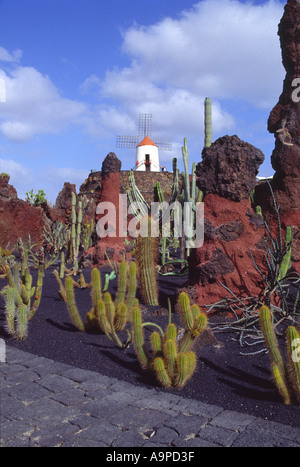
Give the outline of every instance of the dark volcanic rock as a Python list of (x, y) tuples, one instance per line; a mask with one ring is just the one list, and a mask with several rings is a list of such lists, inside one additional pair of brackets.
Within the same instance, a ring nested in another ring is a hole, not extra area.
[(262, 152), (250, 144), (242, 141), (235, 135), (233, 136), (225, 136), (218, 139), (208, 148), (204, 148), (202, 155), (202, 160), (197, 166), (198, 185), (205, 195), (212, 193), (236, 201), (248, 199), (255, 186), (257, 173), (260, 166), (264, 160), (264, 156)]
[(75, 184), (72, 184), (66, 181), (62, 189), (57, 196), (56, 201), (52, 214), (53, 220), (57, 220), (62, 221), (67, 224), (71, 224), (72, 204), (72, 192), (76, 193), (76, 188)]
[(121, 162), (114, 153), (110, 152), (106, 157), (103, 162), (102, 167), (102, 176), (106, 176), (111, 173), (116, 173), (120, 172), (121, 168)]
[(263, 240), (265, 229), (261, 217), (252, 211), (250, 200), (243, 200), (238, 203), (217, 195), (210, 194), (205, 197), (204, 243), (202, 247), (191, 250), (189, 261), (189, 283), (196, 291), (197, 301), (200, 305), (209, 307), (224, 298), (231, 298), (231, 294), (223, 287), (225, 286), (241, 299), (250, 296), (259, 296), (263, 290), (261, 282), (261, 277), (255, 268), (251, 255), (262, 270), (266, 269), (263, 263), (265, 245)]
[[(272, 167), (276, 172), (271, 183), (275, 197), (280, 205), (282, 214), (292, 210), (296, 210), (300, 208), (300, 102), (296, 88), (293, 82), (295, 78), (300, 78), (300, 3), (295, 0), (290, 0), (286, 3), (284, 14), (280, 22), (278, 30), (282, 52), (282, 59), (283, 65), (286, 71), (286, 76), (283, 85), (283, 90), (278, 102), (271, 112), (268, 121), (268, 131), (275, 134), (275, 147), (271, 157)], [(272, 200), (267, 186), (264, 187), (260, 186), (257, 192), (258, 203), (261, 200), (266, 211), (272, 211)]]
[(300, 78), (300, 2), (295, 0), (288, 0), (278, 30), (282, 52), (282, 62), (286, 72), (283, 89), (278, 102), (271, 111), (268, 122), (268, 130), (275, 135), (275, 146), (271, 158), (272, 167), (275, 171), (273, 178), (269, 183), (262, 183), (257, 186), (255, 192), (255, 203), (261, 206), (266, 221), (271, 225), (276, 215), (274, 207), (274, 197), (280, 209), (283, 232), (288, 225), (293, 227), (292, 266), (300, 273), (300, 241), (299, 237), (300, 225), (300, 105), (299, 92), (294, 82), (295, 78)]

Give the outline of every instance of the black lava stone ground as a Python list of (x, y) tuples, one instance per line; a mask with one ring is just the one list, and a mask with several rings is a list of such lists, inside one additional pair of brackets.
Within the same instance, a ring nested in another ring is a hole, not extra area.
[[(187, 398), (196, 399), (205, 403), (220, 406), (226, 409), (245, 413), (292, 426), (300, 426), (300, 407), (293, 405), (288, 406), (284, 405), (272, 381), (268, 354), (242, 355), (253, 350), (248, 347), (241, 347), (237, 339), (237, 332), (216, 332), (215, 327), (221, 318), (223, 322), (225, 318), (213, 317), (208, 321), (219, 344), (210, 339), (206, 339), (205, 345), (194, 349), (197, 354), (197, 370), (183, 389), (161, 389)], [(6, 334), (5, 325), (4, 300), (0, 297), (0, 337), (5, 339), (8, 345), (16, 347), (27, 352), (120, 379), (139, 386), (152, 387), (160, 387), (152, 374), (141, 370), (132, 345), (125, 351), (121, 349), (102, 334), (81, 333), (74, 328), (64, 302), (59, 298), (57, 281), (53, 275), (53, 269), (49, 268), (45, 272), (43, 291), (40, 307), (29, 325), (28, 338), (21, 343)], [(153, 321), (164, 328), (168, 325), (167, 297), (174, 301), (175, 293), (187, 282), (187, 276), (160, 276), (160, 302), (162, 307), (154, 308), (149, 307), (143, 310), (144, 321)], [(83, 319), (91, 306), (90, 289), (75, 289), (77, 304)], [(114, 295), (116, 288), (116, 279), (110, 283), (109, 291)], [(90, 270), (84, 270), (85, 280), (90, 281)], [(177, 314), (172, 314), (172, 322), (179, 323)], [(147, 327), (145, 331), (145, 338), (153, 328)], [(33, 282), (35, 284), (36, 270), (32, 270)], [(6, 284), (5, 280), (0, 280), (0, 289)], [(127, 334), (121, 334), (121, 338), (125, 341)], [(100, 271), (104, 275), (108, 271), (104, 269)]]

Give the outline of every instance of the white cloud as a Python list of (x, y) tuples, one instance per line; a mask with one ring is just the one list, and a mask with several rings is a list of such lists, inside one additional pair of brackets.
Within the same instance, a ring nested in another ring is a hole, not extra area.
[[(204, 120), (203, 115), (205, 97), (210, 96), (213, 102), (213, 125), (215, 134), (237, 131), (235, 117), (227, 109), (229, 101), (243, 101), (258, 109), (271, 109), (277, 100), (281, 90), (284, 71), (281, 62), (280, 46), (277, 34), (278, 24), (283, 12), (283, 4), (276, 0), (270, 0), (261, 5), (233, 0), (204, 0), (195, 4), (193, 8), (185, 11), (176, 19), (168, 18), (148, 27), (136, 25), (123, 32), (123, 52), (129, 56), (130, 63), (127, 67), (108, 70), (102, 83), (94, 74), (82, 85), (86, 92), (92, 87), (93, 91), (98, 87), (100, 99), (109, 99), (109, 109), (102, 106), (97, 108), (97, 128), (107, 128), (118, 134), (135, 135), (137, 131), (137, 119), (139, 113), (153, 113), (153, 128), (157, 128), (159, 132), (158, 136), (165, 136), (173, 139), (191, 135), (203, 130)], [(88, 127), (92, 133), (92, 119)]]
[(22, 56), (22, 51), (19, 49), (15, 50), (11, 53), (6, 50), (5, 48), (0, 46), (0, 61), (7, 62), (19, 62)]
[(77, 122), (86, 109), (84, 104), (61, 97), (57, 89), (48, 76), (44, 76), (34, 68), (18, 66), (9, 72), (0, 71), (1, 78), (4, 79), (6, 88), (6, 102), (1, 106), (0, 129), (1, 133), (7, 138), (14, 141), (23, 142), (29, 140), (38, 134), (53, 133), (58, 132), (65, 128), (68, 124)]
[(132, 59), (132, 66), (123, 73), (129, 79), (143, 77), (158, 86), (163, 82), (167, 82), (169, 86), (182, 87), (200, 95), (210, 95), (215, 98), (242, 98), (260, 106), (261, 99), (266, 101), (279, 91), (277, 86), (281, 81), (282, 69), (279, 44), (277, 33), (278, 24), (283, 12), (282, 3), (271, 0), (261, 5), (255, 5), (251, 2), (243, 3), (236, 0), (204, 0), (196, 4), (191, 10), (185, 11), (179, 19), (167, 18), (156, 24), (148, 27), (134, 26), (125, 32), (123, 49)]
[(12, 159), (6, 159), (0, 158), (0, 173), (4, 172), (10, 175), (10, 179), (9, 183), (14, 186), (17, 190), (18, 196), (24, 199), (25, 197), (25, 193), (29, 191), (28, 187), (34, 182), (34, 177), (32, 171), (23, 166), (21, 163), (17, 162)]

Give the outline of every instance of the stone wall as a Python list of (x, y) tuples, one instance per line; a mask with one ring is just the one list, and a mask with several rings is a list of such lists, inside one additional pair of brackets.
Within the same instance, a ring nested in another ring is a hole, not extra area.
[[(147, 202), (149, 203), (154, 200), (154, 191), (153, 187), (156, 182), (160, 182), (166, 201), (170, 199), (172, 184), (173, 186), (173, 173), (167, 172), (140, 172), (136, 171), (134, 174), (136, 184)], [(98, 171), (96, 172), (91, 172), (85, 182), (80, 186), (80, 193), (84, 193), (88, 196), (90, 196), (97, 192), (101, 191), (102, 171)], [(129, 185), (129, 180), (130, 170), (122, 170), (120, 173), (120, 192), (125, 194), (126, 189)]]

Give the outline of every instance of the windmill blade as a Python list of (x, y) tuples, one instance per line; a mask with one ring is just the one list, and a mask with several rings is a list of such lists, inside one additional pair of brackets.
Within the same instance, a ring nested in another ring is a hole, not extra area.
[(117, 136), (116, 145), (116, 147), (121, 148), (135, 148), (137, 145), (139, 141), (139, 137), (135, 136)]
[(143, 138), (147, 136), (151, 138), (152, 132), (152, 115), (150, 114), (140, 114), (139, 117), (139, 138), (143, 139)]
[(155, 138), (153, 141), (158, 147), (161, 150), (166, 150), (171, 151), (172, 149), (172, 143), (170, 140), (158, 137), (159, 138)]

